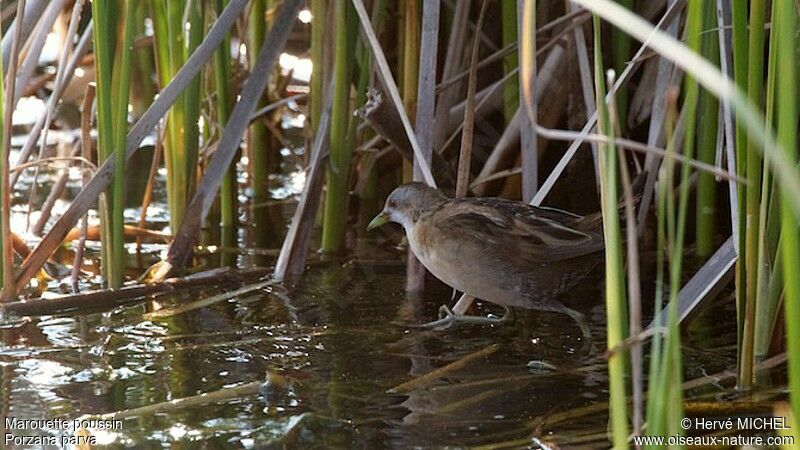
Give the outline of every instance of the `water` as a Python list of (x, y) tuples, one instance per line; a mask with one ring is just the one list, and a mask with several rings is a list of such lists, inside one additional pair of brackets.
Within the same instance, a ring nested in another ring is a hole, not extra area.
[[(113, 431), (90, 430), (107, 448), (352, 448), (395, 448), (486, 445), (504, 443), (512, 448), (525, 446), (531, 438), (605, 446), (606, 370), (597, 349), (584, 350), (580, 330), (565, 316), (547, 313), (522, 314), (515, 324), (497, 327), (470, 326), (443, 332), (422, 331), (402, 325), (435, 319), (437, 306), (450, 299), (450, 290), (436, 285), (421, 299), (404, 294), (404, 265), (391, 262), (316, 265), (296, 288), (273, 287), (168, 318), (147, 318), (148, 311), (217, 294), (224, 289), (203, 289), (97, 313), (35, 319), (27, 323), (5, 326), (0, 354), (4, 415), (21, 419), (70, 418), (124, 411), (121, 429)], [(588, 315), (600, 348), (603, 342), (603, 307), (597, 283), (591, 282), (569, 294), (568, 302)], [(473, 352), (489, 353), (435, 380), (401, 395), (386, 392), (392, 388)], [(713, 373), (729, 366), (734, 349), (720, 346), (722, 352), (710, 357), (707, 351), (687, 351), (689, 373)], [(587, 406), (596, 408), (574, 418), (560, 418), (559, 413)], [(167, 405), (170, 400), (189, 398), (185, 405)], [(42, 435), (55, 435), (57, 430), (37, 430)], [(211, 400), (193, 397), (213, 392)], [(244, 385), (244, 392), (228, 392)], [(132, 410), (149, 405), (153, 410)]]
[[(607, 377), (603, 356), (605, 324), (601, 273), (597, 274), (567, 295), (564, 302), (586, 314), (595, 340), (588, 348), (577, 326), (565, 315), (532, 312), (519, 314), (515, 323), (496, 327), (471, 326), (440, 332), (425, 331), (406, 326), (435, 320), (440, 304), (451, 303), (451, 291), (432, 280), (424, 297), (405, 294), (404, 264), (391, 254), (379, 261), (315, 263), (295, 287), (274, 286), (167, 318), (149, 317), (150, 312), (213, 296), (231, 288), (207, 287), (131, 304), (108, 311), (79, 311), (63, 316), (0, 320), (0, 368), (3, 416), (24, 419), (79, 418), (113, 414), (122, 422), (115, 430), (89, 429), (101, 448), (414, 448), (445, 447), (528, 448), (534, 439), (567, 447), (607, 447)], [(684, 338), (684, 369), (688, 380), (736, 367), (734, 303), (727, 300), (722, 307), (712, 306), (687, 329)], [(279, 213), (286, 215), (304, 180), (299, 166), (288, 158), (282, 174), (271, 178), (271, 196)], [(148, 228), (168, 232), (163, 172), (156, 178), (154, 203), (148, 208)], [(131, 279), (164, 255), (165, 244), (151, 242), (129, 261)], [(271, 262), (250, 242), (254, 229), (243, 228), (237, 236), (245, 245), (237, 261), (240, 267)], [(397, 394), (389, 390), (475, 353), (482, 355), (428, 382)], [(12, 217), (19, 230), (27, 225), (27, 196), (34, 179), (28, 173), (21, 178)], [(689, 397), (734, 400), (740, 397), (726, 381), (692, 390)], [(10, 431), (17, 436), (58, 437), (68, 435), (52, 427)], [(55, 176), (55, 171), (43, 171), (33, 219)], [(63, 281), (49, 281), (44, 296), (68, 292)], [(129, 223), (139, 222), (138, 196), (125, 213)], [(81, 278), (81, 289), (99, 289), (98, 276)], [(76, 173), (68, 184), (68, 199), (81, 187)], [(90, 242), (86, 258), (97, 259), (100, 248)], [(55, 259), (69, 267), (72, 255), (65, 251)], [(480, 312), (503, 313), (500, 309), (482, 304)], [(245, 189), (239, 199), (247, 204), (250, 195)], [(66, 199), (50, 222), (69, 204)], [(24, 234), (31, 244), (37, 238)]]

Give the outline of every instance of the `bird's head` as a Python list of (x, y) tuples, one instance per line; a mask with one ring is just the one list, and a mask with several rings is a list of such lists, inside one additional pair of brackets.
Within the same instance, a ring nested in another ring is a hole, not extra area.
[(447, 201), (447, 197), (438, 190), (423, 183), (414, 182), (397, 187), (388, 197), (383, 210), (367, 226), (368, 231), (390, 222), (400, 223), (407, 230), (422, 216), (438, 209), (443, 203)]

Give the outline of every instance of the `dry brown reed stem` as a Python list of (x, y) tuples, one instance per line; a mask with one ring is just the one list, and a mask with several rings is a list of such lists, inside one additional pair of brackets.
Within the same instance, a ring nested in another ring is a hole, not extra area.
[(262, 116), (282, 106), (287, 104), (292, 101), (295, 101), (305, 99), (309, 97), (309, 93), (298, 93), (281, 99), (271, 103), (256, 111), (250, 116), (250, 121), (252, 122), (258, 119)]
[[(512, 70), (496, 82), (489, 86), (479, 93), (474, 94), (474, 99), (470, 100), (473, 127), (476, 120), (480, 119), (492, 109), (500, 109), (503, 100), (502, 91), (504, 84), (517, 76), (517, 70)], [(464, 115), (467, 111), (468, 102), (466, 100), (461, 104), (454, 106), (450, 111), (461, 111), (461, 116), (457, 125), (450, 135), (439, 150), (439, 152), (444, 152), (459, 135), (460, 132), (463, 140)], [(451, 129), (450, 122), (445, 127)]]
[[(156, 136), (150, 170), (148, 176), (148, 181), (143, 194), (139, 222), (140, 228), (146, 228), (147, 212), (151, 202), (157, 174), (164, 148), (163, 144), (165, 137), (165, 129), (157, 125)], [(141, 239), (137, 239), (137, 248), (141, 250)]]
[(398, 112), (404, 129), (414, 153), (415, 158), (420, 161), (420, 169), (424, 180), (429, 186), (437, 187), (429, 166), (424, 163), (425, 159), (418, 142), (409, 118), (403, 106), (396, 83), (390, 69), (384, 53), (376, 36), (362, 0), (352, 0), (355, 9), (360, 21), (362, 32), (368, 43), (374, 58), (377, 68), (377, 74), (390, 98), (391, 102)]
[[(126, 149), (126, 159), (130, 157), (138, 148), (141, 142), (175, 102), (186, 87), (202, 69), (209, 60), (247, 4), (247, 0), (230, 0), (227, 6), (209, 31), (205, 38), (167, 86), (163, 89), (157, 98), (128, 133)], [(55, 249), (62, 243), (65, 236), (96, 201), (109, 184), (114, 171), (114, 160), (108, 159), (85, 187), (78, 194), (65, 212), (30, 255), (25, 259), (19, 269), (16, 283), (18, 287), (26, 285), (42, 266)]]
[(479, 37), (485, 16), (488, 4), (488, 0), (484, 0), (482, 4), (475, 34), (473, 38), (472, 49), (470, 64), (470, 74), (468, 82), (466, 105), (464, 115), (464, 121), (461, 145), (459, 156), (456, 189), (455, 196), (458, 198), (465, 197), (468, 190), (474, 133), (475, 117), (475, 94), (477, 82), (477, 66), (480, 47), (480, 41)]
[[(431, 167), (433, 151), (433, 138), (436, 94), (435, 94), (438, 46), (439, 22), (441, 3), (436, 1), (433, 2), (425, 2), (423, 6), (423, 17), (421, 34), (417, 102), (415, 119), (416, 131), (422, 153), (426, 163)], [(414, 167), (414, 181), (422, 181), (422, 173), (418, 164), (415, 160)]]
[[(592, 79), (592, 64), (589, 58), (583, 26), (579, 26), (574, 29), (573, 35), (576, 54), (579, 70), (578, 70), (584, 106), (587, 116), (596, 109), (594, 89), (594, 83)], [(596, 143), (592, 143), (593, 160), (595, 169), (596, 184), (599, 192), (600, 181), (599, 170), (598, 148)], [(569, 6), (572, 11), (580, 11), (581, 9), (571, 2), (569, 2)]]
[(269, 279), (256, 282), (234, 290), (226, 290), (219, 294), (199, 300), (166, 308), (156, 310), (143, 315), (143, 319), (148, 320), (161, 319), (178, 315), (198, 309), (203, 308), (240, 296), (272, 286), (280, 282), (271, 277)]
[[(552, 171), (539, 188), (539, 190), (530, 203), (535, 206), (540, 205), (573, 157), (597, 121), (597, 114), (595, 110), (587, 120), (584, 126), (581, 130), (578, 138), (573, 140), (569, 147)], [(639, 66), (637, 63), (648, 48), (646, 41), (640, 47), (631, 60), (632, 62), (619, 75), (615, 84), (609, 88), (608, 96), (616, 92), (630, 77)], [(674, 21), (679, 15), (682, 3), (679, 0), (670, 5), (656, 25), (656, 29), (662, 29)], [(539, 128), (537, 131), (541, 133), (543, 129)], [(647, 189), (646, 186), (645, 191), (645, 196)]]
[[(549, 52), (539, 71), (535, 94), (540, 105), (539, 112), (539, 123), (554, 127), (566, 108), (568, 92), (567, 83), (561, 83), (553, 82), (565, 76), (567, 65), (566, 51), (560, 46), (556, 46)], [(515, 144), (519, 143), (522, 110), (520, 108), (504, 130), (502, 135), (492, 150), (477, 178), (484, 179), (495, 173), (506, 165), (517, 148)], [(476, 195), (488, 195), (490, 185), (476, 186)], [(541, 101), (546, 96), (549, 101)]]
[(661, 158), (669, 158), (681, 164), (687, 164), (695, 169), (709, 173), (726, 180), (730, 180), (747, 185), (747, 180), (714, 165), (683, 156), (682, 154), (669, 154), (662, 148), (647, 145), (640, 142), (622, 138), (615, 138), (611, 139), (606, 136), (592, 133), (585, 133), (568, 130), (546, 128), (539, 125), (537, 129), (538, 134), (549, 139), (575, 142), (578, 140), (588, 141), (600, 144), (612, 143), (617, 146), (641, 153), (646, 154), (654, 154)]
[[(90, 83), (86, 88), (81, 107), (81, 156), (85, 159), (91, 161), (93, 150), (93, 142), (91, 134), (92, 126), (93, 108), (96, 91), (96, 86)], [(85, 213), (81, 219), (80, 234), (79, 239), (75, 248), (75, 252), (71, 274), (72, 289), (74, 294), (79, 292), (79, 278), (82, 265), (88, 226), (88, 218)], [(90, 178), (90, 174), (84, 169), (82, 172), (82, 186), (86, 185)]]
[[(442, 72), (442, 79), (446, 80), (454, 76), (460, 69), (462, 62), (462, 55), (465, 40), (471, 2), (467, 1), (456, 2), (456, 7), (453, 13)], [(434, 121), (437, 126), (434, 130), (433, 147), (436, 151), (440, 151), (447, 135), (447, 131), (441, 126), (449, 113), (450, 108), (455, 102), (459, 93), (455, 86), (449, 85), (439, 89)]]
[(324, 162), (328, 152), (330, 119), (333, 95), (332, 82), (324, 95), (325, 105), (316, 128), (314, 142), (312, 146), (305, 188), (302, 193), (276, 262), (272, 277), (278, 280), (282, 280), (287, 276), (301, 276), (304, 270), (308, 247), (321, 197), (325, 166)]
[[(623, 189), (623, 198), (625, 219), (627, 283), (628, 315), (628, 336), (638, 336), (641, 332), (642, 325), (641, 308), (641, 286), (639, 269), (638, 236), (636, 222), (636, 215), (633, 189), (624, 151), (618, 147), (619, 171)], [(633, 341), (630, 347), (631, 375), (633, 412), (632, 416), (633, 436), (641, 435), (644, 420), (643, 410), (644, 406), (643, 397), (643, 359), (641, 342)], [(620, 135), (616, 98), (612, 95), (609, 107), (609, 114), (610, 124), (615, 130), (614, 135)], [(614, 85), (615, 72), (611, 69), (606, 76), (608, 85)]]
[(437, 380), (463, 368), (473, 361), (486, 357), (496, 352), (500, 348), (500, 344), (492, 344), (482, 349), (464, 356), (446, 365), (431, 371), (423, 375), (389, 389), (387, 393), (398, 394), (406, 393), (413, 390), (425, 387), (429, 385)]
[[(17, 15), (3, 36), (1, 45), (2, 49), (3, 68), (6, 69), (6, 74), (14, 73), (8, 70), (12, 49), (14, 36), (18, 36), (18, 40), (20, 44), (25, 42), (35, 26), (38, 20), (49, 3), (49, 0), (29, 0), (24, 2), (25, 6), (24, 13), (20, 14), (20, 9), (16, 7)], [(18, 25), (22, 23), (21, 27)]]
[(167, 413), (171, 411), (177, 411), (195, 406), (219, 403), (232, 399), (240, 399), (258, 394), (261, 388), (265, 383), (262, 381), (254, 381), (232, 387), (226, 387), (216, 391), (185, 397), (175, 399), (167, 401), (115, 412), (98, 415), (86, 415), (79, 418), (79, 420), (90, 419), (100, 419), (104, 420), (113, 419), (120, 419), (124, 418)]
[(51, 0), (42, 15), (36, 18), (37, 24), (34, 34), (21, 43), (20, 54), (22, 58), (21, 66), (16, 73), (15, 103), (19, 101), (39, 65), (39, 60), (38, 56), (42, 53), (47, 37), (54, 24), (63, 11), (66, 0)]
[[(641, 284), (640, 280), (638, 238), (631, 180), (625, 162), (624, 152), (619, 148), (619, 160), (623, 162), (621, 168), (625, 202), (627, 263), (628, 278), (629, 328), (630, 335), (636, 336), (641, 332), (642, 324)], [(640, 434), (643, 427), (643, 365), (642, 346), (640, 342), (634, 342), (631, 348), (631, 355), (633, 416), (633, 433), (636, 435)]]
[[(581, 26), (592, 17), (584, 10), (580, 10), (560, 17), (552, 21), (537, 29), (536, 34), (540, 35), (566, 23), (568, 24), (555, 35), (546, 43), (536, 49), (537, 57), (550, 48), (559, 42), (561, 37), (565, 36), (568, 32)], [(518, 44), (513, 42), (498, 50), (481, 60), (477, 66), (479, 70), (492, 64), (517, 51), (518, 51)], [(436, 87), (438, 92), (447, 88), (469, 76), (469, 68), (447, 79), (443, 79)]]
[[(89, 49), (92, 42), (93, 30), (91, 22), (84, 31), (79, 41), (66, 66), (65, 73), (60, 82), (56, 81), (51, 95), (50, 100), (56, 104), (63, 94), (64, 88), (73, 78), (75, 70), (81, 59)], [(26, 163), (30, 157), (32, 151), (39, 139), (43, 130), (47, 116), (41, 114), (28, 134), (28, 138), (22, 148), (15, 164), (16, 167)], [(13, 188), (21, 173), (16, 171), (11, 174), (10, 186)]]
[[(78, 0), (74, 5), (65, 42), (65, 48), (61, 50), (55, 82), (55, 89), (48, 102), (44, 116), (45, 120), (42, 130), (42, 136), (37, 159), (41, 159), (47, 147), (48, 132), (64, 85), (63, 81), (65, 74), (67, 59), (71, 51), (71, 45), (77, 32), (84, 0)], [(55, 190), (62, 191), (67, 179), (62, 175), (55, 186), (59, 188), (52, 191), (46, 200), (39, 219), (32, 229), (33, 234), (39, 236), (50, 216), (51, 200), (55, 201), (54, 194)], [(43, 45), (48, 31), (63, 8), (64, 0), (50, 4), (47, 12), (51, 17), (43, 19), (36, 37)], [(40, 166), (36, 165), (28, 201), (28, 220), (33, 210), (37, 192)], [(27, 83), (29, 76), (25, 76), (26, 69), (24, 66), (18, 80), (21, 85), (16, 95), (21, 96), (21, 91)], [(31, 65), (34, 69), (38, 62), (38, 58), (28, 57), (25, 65)], [(36, 50), (30, 49), (28, 54), (38, 54), (41, 50), (41, 46)], [(76, 147), (74, 157), (80, 150)], [(63, 173), (68, 176), (68, 170)]]
[[(61, 169), (56, 180), (51, 189), (49, 194), (40, 208), (40, 215), (37, 221), (33, 226), (31, 230), (33, 235), (40, 236), (50, 217), (55, 203), (62, 195), (69, 179), (69, 165)], [(78, 159), (78, 156), (81, 150), (81, 146), (79, 142), (75, 142), (70, 153), (70, 158)], [(29, 202), (30, 207), (29, 211), (32, 211), (32, 206)]]
[[(424, 2), (419, 51), (419, 71), (417, 79), (417, 101), (415, 119), (415, 128), (422, 153), (428, 166), (433, 168), (432, 162), (433, 150), (433, 128), (435, 113), (435, 91), (437, 67), (438, 42), (441, 2)], [(406, 275), (406, 291), (413, 292), (423, 292), (425, 284), (426, 269), (409, 248)], [(424, 181), (419, 162), (413, 160), (413, 181)], [(416, 18), (407, 17), (406, 20), (416, 20)]]
[(206, 286), (233, 286), (254, 281), (268, 274), (268, 270), (263, 268), (244, 271), (236, 271), (230, 268), (219, 268), (179, 278), (172, 278), (158, 283), (127, 286), (117, 290), (108, 289), (88, 291), (82, 293), (57, 297), (39, 301), (14, 301), (0, 305), (0, 313), (21, 316), (37, 316), (44, 315), (65, 314), (82, 309), (109, 309), (122, 305), (142, 300), (146, 297), (169, 293), (173, 294), (177, 291)]
[[(15, 30), (10, 53), (10, 62), (7, 73), (4, 102), (2, 157), (2, 173), (0, 173), (0, 181), (3, 185), (2, 212), (2, 217), (0, 221), (2, 225), (2, 266), (3, 278), (2, 299), (7, 300), (15, 295), (14, 260), (10, 224), (10, 218), (11, 196), (9, 179), (9, 158), (11, 146), (12, 126), (12, 119), (15, 106), (14, 98), (17, 68), (19, 61), (19, 48), (22, 37), (23, 27), (17, 26)], [(18, 0), (17, 7), (17, 18), (19, 22), (24, 23), (25, 0)]]

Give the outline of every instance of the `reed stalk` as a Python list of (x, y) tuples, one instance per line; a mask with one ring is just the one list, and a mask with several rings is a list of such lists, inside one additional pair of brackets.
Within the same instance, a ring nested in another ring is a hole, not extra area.
[[(217, 114), (217, 125), (220, 135), (228, 122), (232, 106), (231, 91), (231, 48), (230, 37), (226, 36), (216, 53), (214, 57), (214, 74)], [(220, 210), (221, 244), (223, 248), (229, 248), (235, 246), (235, 234), (237, 195), (236, 165), (234, 160), (222, 182), (220, 194)], [(214, 5), (216, 14), (220, 15), (227, 4), (227, 0), (215, 0)], [(233, 262), (228, 257), (232, 253), (222, 251), (222, 265), (228, 265)]]
[[(665, 256), (661, 248), (667, 248), (669, 252), (668, 271), (669, 298), (666, 332), (664, 338), (655, 337), (652, 346), (647, 412), (647, 434), (662, 436), (683, 434), (685, 430), (679, 425), (683, 415), (681, 383), (682, 379), (682, 362), (678, 313), (678, 293), (681, 287), (686, 221), (688, 210), (690, 168), (687, 164), (682, 166), (679, 181), (679, 193), (674, 193), (675, 174), (674, 159), (670, 157), (663, 161), (659, 174), (659, 191), (657, 199), (658, 231), (658, 251), (655, 323), (662, 324), (660, 314), (661, 292)], [(692, 157), (696, 134), (696, 117), (699, 94), (698, 82), (689, 74), (685, 75), (683, 88), (685, 129), (683, 147), (687, 157)], [(688, 5), (686, 29), (687, 46), (695, 52), (701, 52), (701, 32), (704, 21), (703, 14), (703, 1), (691, 0)], [(668, 93), (666, 133), (668, 137), (667, 152), (674, 153), (674, 126), (677, 115), (676, 111), (677, 93)]]
[(404, 31), (403, 48), (402, 93), (404, 106), (409, 113), (411, 120), (415, 119), (412, 114), (416, 107), (419, 69), (420, 23), (419, 25), (419, 14), (417, 0), (404, 0), (404, 6), (405, 6), (403, 18)]
[[(618, 349), (626, 338), (626, 302), (624, 280), (622, 242), (618, 211), (618, 191), (617, 152), (615, 146), (611, 143), (601, 145), (600, 171), (601, 193), (601, 201), (605, 247), (607, 334), (607, 349)], [(626, 368), (625, 352), (615, 350), (608, 359), (610, 419), (611, 439), (615, 449), (627, 449), (628, 425), (625, 372)], [(605, 99), (606, 93), (601, 48), (601, 40), (600, 17), (594, 16), (594, 65), (596, 93), (596, 103), (598, 107), (598, 126), (601, 133), (613, 139), (613, 128)]]
[[(695, 223), (696, 249), (697, 256), (701, 258), (708, 258), (714, 250), (715, 217), (716, 211), (716, 181), (713, 175), (700, 171), (698, 174), (696, 200), (696, 219)], [(698, 160), (708, 163), (713, 164), (716, 156), (719, 115), (719, 102), (712, 94), (704, 90), (701, 92), (699, 121), (697, 125), (700, 131), (697, 149)], [(718, 34), (712, 33), (706, 33), (703, 38), (702, 55), (717, 66), (719, 57), (719, 49)], [(705, 29), (713, 28), (716, 24), (716, 7), (715, 2), (707, 2), (704, 12), (704, 25)]]
[(347, 147), (347, 134), (350, 111), (350, 75), (348, 71), (350, 61), (353, 57), (348, 44), (348, 2), (336, 1), (334, 7), (335, 47), (339, 50), (335, 54), (333, 73), (334, 79), (334, 93), (331, 117), (330, 144), (330, 153), (327, 171), (327, 189), (325, 199), (321, 248), (324, 253), (337, 253), (343, 249), (347, 210), (348, 182), (352, 149)]
[[(745, 205), (745, 247), (744, 258), (746, 282), (744, 310), (739, 377), (739, 385), (746, 390), (753, 384), (753, 370), (755, 337), (756, 307), (758, 296), (759, 249), (761, 184), (762, 174), (762, 163), (760, 155), (756, 148), (757, 144), (748, 139), (745, 147), (738, 147), (739, 151), (745, 152), (745, 171), (749, 183), (746, 190)], [(766, 0), (751, 1), (749, 19), (747, 92), (752, 105), (760, 108), (763, 88), (764, 62), (764, 26), (766, 11)]]
[[(502, 43), (504, 47), (518, 41), (518, 9), (516, 0), (501, 0), (502, 30)], [(509, 80), (504, 86), (503, 91), (504, 101), (503, 106), (504, 118), (507, 126), (510, 123), (519, 105), (519, 83), (517, 78)], [(503, 60), (503, 64), (504, 74), (507, 75), (518, 67), (518, 52), (510, 52)]]
[(117, 46), (116, 55), (117, 62), (113, 76), (113, 83), (117, 89), (115, 93), (115, 104), (116, 108), (112, 119), (113, 131), (113, 152), (115, 160), (115, 169), (112, 187), (112, 240), (113, 248), (111, 253), (113, 260), (109, 273), (109, 285), (113, 290), (121, 287), (124, 280), (124, 268), (126, 264), (124, 241), (124, 203), (126, 146), (128, 126), (128, 110), (130, 95), (130, 87), (132, 60), (132, 46), (135, 29), (134, 25), (136, 2), (132, 0), (126, 0), (122, 25), (122, 39)]
[(325, 75), (324, 64), (325, 44), (325, 39), (327, 24), (327, 0), (311, 0), (312, 25), (311, 28), (311, 49), (312, 71), (310, 83), (310, 122), (312, 134), (316, 131), (320, 118), (323, 107), (324, 99)]
[[(99, 161), (106, 161), (113, 152), (114, 138), (112, 99), (113, 46), (116, 40), (116, 32), (112, 28), (112, 18), (116, 15), (114, 10), (117, 5), (107, 0), (99, 0), (92, 3), (95, 30), (94, 35), (94, 41), (96, 92), (96, 119), (98, 134), (97, 156)], [(113, 252), (116, 247), (111, 238), (112, 215), (109, 209), (108, 192), (104, 199), (100, 199), (101, 233), (101, 265), (104, 278), (111, 286), (119, 285), (120, 281), (116, 276), (120, 273), (113, 268), (115, 258)]]
[[(613, 66), (616, 73), (622, 73), (626, 66), (630, 58), (632, 42), (628, 34), (616, 27), (612, 27), (612, 52)], [(617, 112), (620, 126), (623, 131), (626, 127), (627, 121), (628, 97), (628, 89), (625, 83), (617, 91), (616, 96)], [(633, 0), (614, 0), (619, 4), (629, 10), (633, 10)]]
[[(186, 173), (190, 161), (196, 161), (197, 142), (191, 142), (192, 135), (196, 138), (197, 118), (191, 119), (194, 111), (187, 115), (186, 108), (194, 105), (194, 97), (198, 90), (193, 93), (188, 88), (170, 110), (167, 120), (167, 128), (164, 160), (167, 171), (167, 193), (170, 216), (170, 228), (175, 231), (180, 227), (190, 192), (190, 178), (194, 172)], [(187, 59), (187, 44), (195, 40), (190, 28), (187, 40), (183, 16), (186, 6), (186, 0), (154, 0), (153, 19), (158, 77), (162, 88), (172, 80)], [(197, 15), (190, 12), (190, 27), (200, 28), (201, 24), (193, 25)], [(197, 88), (197, 80), (193, 80), (191, 84)], [(187, 129), (187, 124), (194, 124)]]
[[(754, 332), (753, 356), (756, 361), (764, 358), (769, 351), (778, 309), (780, 297), (770, 285), (774, 282), (780, 282), (782, 266), (777, 266), (779, 241), (780, 208), (776, 199), (777, 188), (768, 165), (762, 163), (762, 171), (759, 206), (758, 263), (758, 280)], [(769, 40), (765, 94), (765, 125), (771, 129), (775, 128), (777, 53), (777, 40), (772, 33)], [(778, 6), (777, 2), (772, 2), (771, 16), (775, 18)], [(754, 377), (759, 377), (757, 372)]]
[[(152, 46), (148, 46), (134, 49), (134, 63), (131, 88), (132, 90), (131, 94), (132, 114), (134, 119), (138, 119), (146, 110), (153, 101), (156, 90), (154, 83), (153, 75), (155, 71), (153, 50)], [(134, 21), (134, 30), (135, 36), (145, 36), (146, 32), (146, 20), (150, 14), (150, 2), (136, 2), (137, 4)]]
[[(736, 267), (736, 297), (737, 319), (737, 345), (741, 350), (744, 325), (746, 292), (745, 288), (746, 282), (745, 260), (746, 256), (746, 214), (745, 201), (747, 193), (747, 187), (743, 184), (738, 184), (737, 201), (738, 229), (734, 231), (738, 242), (738, 257)], [(748, 35), (747, 26), (747, 0), (731, 0), (732, 24), (732, 39), (733, 73), (734, 82), (738, 88), (744, 91), (747, 85), (747, 62), (748, 54), (747, 39)], [(746, 126), (737, 120), (735, 130), (736, 170), (738, 174), (746, 176)], [(738, 352), (739, 358), (739, 367), (742, 367), (741, 352)]]
[[(673, 287), (680, 282), (672, 277), (681, 258), (670, 259), (668, 265), (666, 255), (673, 255), (676, 249), (676, 221), (674, 182), (675, 174), (674, 159), (668, 156), (660, 166), (657, 201), (657, 259), (655, 317), (654, 323), (662, 324), (661, 309), (665, 271), (669, 274), (669, 287), (666, 332), (664, 336), (654, 335), (652, 344), (647, 406), (647, 422), (646, 435), (666, 436), (682, 432), (676, 426), (682, 415), (680, 339), (677, 316), (677, 292)], [(675, 149), (675, 137), (674, 132), (677, 113), (676, 109), (677, 91), (669, 91), (668, 94), (665, 130), (667, 137), (667, 153), (673, 156)], [(647, 448), (658, 448), (649, 445)]]
[[(199, 151), (200, 135), (199, 121), (200, 117), (200, 112), (201, 75), (199, 75), (188, 85), (184, 95), (184, 108), (185, 112), (183, 125), (184, 133), (184, 152), (185, 156), (184, 167), (185, 186), (187, 199), (194, 190), (196, 179), (196, 169)], [(196, 0), (187, 0), (185, 5), (184, 16), (188, 9), (188, 23), (183, 27), (188, 28), (188, 37), (180, 58), (180, 65), (183, 66), (193, 52), (197, 49), (204, 37), (203, 10), (205, 2)]]
[[(417, 0), (404, 0), (403, 29), (403, 44), (402, 81), (402, 90), (403, 104), (409, 115), (410, 120), (414, 121), (418, 98), (418, 91), (420, 68), (420, 19)], [(408, 253), (406, 273), (406, 290), (410, 292), (424, 292), (426, 270), (409, 248)], [(410, 182), (413, 178), (413, 165), (408, 161), (404, 159), (402, 164), (403, 182)]]
[[(777, 90), (780, 94), (777, 100), (777, 136), (786, 156), (793, 164), (797, 165), (797, 124), (798, 120), (796, 50), (797, 14), (793, 0), (776, 0), (776, 13), (773, 17), (773, 32), (777, 43)], [(797, 320), (800, 315), (800, 280), (797, 276), (800, 271), (800, 240), (797, 217), (790, 205), (788, 192), (782, 191), (781, 214), (781, 246), (785, 285), (784, 314), (785, 320), (788, 363), (789, 386), (792, 415), (795, 419), (800, 417), (800, 325)]]
[[(10, 228), (10, 211), (11, 187), (9, 174), (10, 138), (8, 140), (5, 131), (6, 126), (1, 126), (0, 131), (0, 164), (0, 213), (0, 286), (5, 293), (10, 293), (14, 286), (6, 286), (5, 280), (10, 276), (9, 264), (13, 264), (13, 250), (7, 251), (12, 248)], [(0, 57), (0, 118), (11, 123), (10, 117), (8, 121), (5, 116), (5, 69), (3, 65), (2, 57)], [(10, 299), (11, 295), (3, 295), (1, 301), (6, 301)]]
[[(248, 133), (247, 145), (249, 161), (249, 178), (252, 191), (252, 203), (251, 216), (254, 228), (254, 242), (259, 246), (263, 247), (270, 246), (274, 243), (270, 236), (274, 234), (267, 204), (269, 197), (269, 175), (276, 170), (275, 163), (274, 149), (271, 143), (271, 135), (264, 121), (270, 118), (263, 118), (253, 122), (250, 127)], [(267, 12), (269, 8), (270, 0), (252, 0), (248, 18), (247, 35), (247, 54), (251, 68), (255, 64), (267, 31)], [(268, 104), (268, 96), (266, 91), (258, 101), (256, 108), (260, 109)]]

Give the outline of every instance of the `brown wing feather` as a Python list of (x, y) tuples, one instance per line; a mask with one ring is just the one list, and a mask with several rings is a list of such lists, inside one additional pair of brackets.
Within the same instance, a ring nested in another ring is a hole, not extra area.
[(477, 244), (492, 247), (493, 251), (523, 264), (533, 264), (548, 263), (577, 257), (597, 252), (603, 248), (602, 236), (596, 233), (578, 230), (568, 225), (581, 217), (555, 210), (544, 210), (516, 202), (497, 199), (466, 199), (452, 202), (437, 215), (436, 224), (441, 236), (451, 236), (455, 239), (470, 240)]

